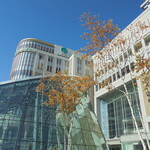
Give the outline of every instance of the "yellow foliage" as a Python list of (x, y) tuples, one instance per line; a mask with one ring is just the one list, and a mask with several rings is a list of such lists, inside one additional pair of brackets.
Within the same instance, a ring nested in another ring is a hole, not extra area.
[(140, 77), (139, 75), (138, 79), (141, 79), (143, 83), (145, 90), (150, 90), (149, 88), (150, 88), (149, 84), (150, 86), (150, 57), (148, 58), (143, 58), (143, 57), (139, 55), (135, 56), (137, 57), (136, 62), (134, 66), (135, 66), (135, 70), (136, 72), (140, 72)]
[(95, 51), (99, 51), (103, 49), (108, 43), (112, 41), (117, 34), (118, 34), (120, 30), (117, 25), (114, 25), (112, 20), (111, 19), (107, 21), (101, 21), (99, 20), (99, 16), (95, 16), (97, 15), (91, 16), (90, 14), (86, 13), (85, 13), (81, 16), (80, 20), (85, 24), (81, 25), (83, 26), (90, 32), (87, 32), (83, 33), (82, 37), (83, 39), (88, 41), (87, 45), (86, 47), (81, 49), (81, 51), (86, 51), (88, 55), (95, 54)]
[(96, 82), (92, 80), (90, 76), (79, 77), (75, 76), (70, 76), (66, 74), (60, 72), (55, 75), (47, 78), (42, 78), (40, 84), (37, 86), (36, 91), (41, 93), (43, 95), (47, 95), (48, 97), (48, 101), (45, 103), (44, 104), (48, 106), (60, 105), (59, 106), (59, 112), (67, 113), (68, 114), (74, 111), (76, 106), (80, 103), (80, 99), (83, 94), (91, 87), (96, 84)]

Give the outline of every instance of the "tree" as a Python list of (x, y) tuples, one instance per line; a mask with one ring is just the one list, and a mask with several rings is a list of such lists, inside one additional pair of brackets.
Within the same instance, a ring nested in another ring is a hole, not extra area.
[[(81, 53), (82, 52), (86, 53), (83, 58), (83, 59), (92, 54), (93, 59), (93, 63), (95, 78), (99, 82), (99, 86), (108, 90), (116, 89), (117, 90), (124, 94), (128, 102), (131, 112), (132, 117), (138, 134), (144, 150), (146, 150), (146, 146), (140, 132), (136, 118), (135, 110), (134, 112), (133, 108), (132, 99), (130, 98), (126, 83), (126, 73), (130, 72), (130, 76), (134, 90), (136, 90), (136, 85), (135, 85), (137, 77), (142, 79), (146, 87), (145, 89), (147, 90), (149, 86), (149, 70), (149, 58), (146, 58), (144, 54), (142, 57), (138, 57), (137, 61), (132, 62), (131, 57), (134, 57), (134, 60), (136, 60), (136, 54), (133, 53), (130, 47), (131, 43), (135, 43), (143, 38), (143, 32), (150, 27), (145, 24), (146, 23), (138, 22), (135, 24), (130, 25), (127, 29), (128, 38), (121, 33), (120, 34), (118, 26), (113, 24), (112, 20), (104, 21), (100, 21), (98, 16), (92, 16), (89, 14), (85, 13), (81, 16), (81, 20), (85, 23), (82, 25), (86, 28), (87, 32), (83, 34), (82, 38), (87, 41), (87, 46), (81, 49)], [(110, 76), (113, 72), (117, 72), (118, 78), (120, 78), (123, 86), (123, 89), (118, 88), (115, 84), (113, 84)], [(142, 125), (146, 135), (148, 148), (150, 149), (149, 138), (148, 140), (147, 132), (144, 126), (143, 118), (137, 101), (136, 103), (137, 108), (141, 121)], [(114, 52), (116, 50), (121, 53), (119, 59), (115, 57)], [(137, 45), (137, 52), (141, 47), (141, 45)], [(132, 67), (136, 66), (136, 72)], [(106, 73), (109, 77), (105, 77)], [(129, 63), (128, 68), (126, 67)], [(145, 51), (142, 52), (145, 54)]]
[[(96, 84), (96, 82), (92, 80), (90, 76), (79, 77), (75, 76), (70, 76), (66, 74), (60, 72), (55, 75), (50, 77), (48, 77), (42, 78), (38, 87), (36, 88), (37, 92), (39, 92), (43, 95), (47, 96), (48, 97), (48, 101), (44, 103), (45, 105), (50, 106), (57, 106), (56, 115), (57, 117), (60, 113), (63, 117), (63, 121), (64, 135), (64, 145), (63, 149), (66, 150), (66, 149), (69, 150), (71, 149), (71, 133), (73, 121), (73, 117), (75, 117), (74, 110), (77, 108), (75, 107), (81, 103), (81, 98), (89, 88)], [(58, 123), (56, 120), (56, 129), (58, 146), (58, 150), (60, 150), (60, 143), (58, 127)], [(68, 139), (68, 146), (67, 144), (66, 139)], [(68, 130), (67, 125), (68, 123), (69, 128)], [(68, 135), (66, 134), (67, 132), (68, 134)], [(68, 119), (69, 117), (69, 121)]]
[(135, 68), (135, 70), (138, 74), (140, 71), (140, 75), (136, 77), (137, 80), (141, 79), (141, 80), (144, 85), (144, 89), (148, 95), (150, 91), (150, 57), (146, 58), (145, 58), (143, 54), (143, 56), (141, 55), (136, 55), (136, 63), (134, 64)]

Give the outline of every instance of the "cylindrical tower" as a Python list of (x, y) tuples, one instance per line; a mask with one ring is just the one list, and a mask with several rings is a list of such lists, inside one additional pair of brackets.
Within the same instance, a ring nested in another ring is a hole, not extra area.
[[(17, 79), (29, 77), (29, 76), (40, 75), (43, 73), (44, 69), (44, 56), (47, 52), (49, 56), (54, 54), (54, 45), (46, 42), (41, 41), (36, 39), (31, 38), (27, 38), (20, 41), (17, 47), (15, 56), (13, 61), (12, 68), (10, 75), (10, 79), (12, 80)], [(37, 74), (36, 75), (36, 70), (38, 72)], [(38, 59), (40, 60), (35, 60)], [(39, 69), (37, 70), (35, 69)]]
[(11, 81), (13, 79), (17, 79), (27, 77), (32, 75), (33, 61), (34, 63), (35, 53), (33, 47), (33, 41), (29, 40), (24, 40), (20, 41), (19, 45), (18, 45), (14, 59), (12, 66), (11, 75), (10, 73), (10, 77)]
[(74, 52), (75, 51), (55, 44), (53, 44), (36, 39), (32, 38), (27, 38), (20, 41), (17, 47), (16, 52), (13, 63), (12, 68), (10, 75), (10, 79), (13, 80), (24, 78), (32, 76), (51, 75), (53, 75), (57, 73), (59, 71), (63, 72), (69, 70), (68, 62), (69, 64), (69, 59)]

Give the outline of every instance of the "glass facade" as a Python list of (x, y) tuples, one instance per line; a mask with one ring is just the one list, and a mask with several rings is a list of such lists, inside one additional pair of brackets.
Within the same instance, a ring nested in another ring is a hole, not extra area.
[[(126, 143), (122, 143), (121, 146), (123, 150), (143, 150), (143, 148), (141, 142), (128, 142)], [(145, 140), (145, 142), (146, 142), (146, 141)], [(148, 147), (147, 148), (148, 150)]]
[[(101, 107), (101, 112), (100, 112), (102, 120), (101, 118), (101, 121), (102, 129), (106, 129), (108, 130), (103, 130), (104, 134), (107, 139), (110, 138), (114, 138), (119, 137), (122, 135), (127, 134), (136, 133), (136, 131), (134, 123), (132, 117), (130, 108), (127, 100), (125, 96), (120, 92), (114, 91), (106, 96), (101, 98), (100, 106), (104, 108), (102, 109)], [(139, 102), (138, 95), (137, 91), (133, 91), (133, 90), (132, 86), (128, 86), (129, 94), (129, 96), (131, 100), (133, 109), (139, 128), (143, 128), (142, 127), (140, 119), (139, 114), (137, 107), (137, 103), (139, 106)]]
[(46, 44), (44, 42), (44, 44), (38, 41), (39, 42), (32, 40), (22, 40), (24, 41), (20, 42), (17, 48), (17, 50), (19, 50), (23, 48), (33, 48), (38, 50), (43, 51), (54, 54), (54, 47)]
[(79, 58), (77, 58), (77, 73), (80, 74), (82, 70), (82, 60)]
[[(56, 109), (53, 107), (48, 107), (42, 104), (44, 101), (48, 101), (46, 97), (38, 94), (35, 90), (35, 88), (39, 83), (39, 79), (29, 79), (27, 80), (22, 80), (14, 82), (5, 83), (0, 85), (0, 150), (57, 150), (56, 122), (58, 122), (60, 135), (59, 137), (63, 137), (63, 127), (61, 121), (61, 116), (57, 118), (55, 113)], [(105, 150), (106, 148), (105, 141), (101, 131), (99, 127), (98, 122), (94, 114), (90, 103), (89, 102), (88, 98), (84, 97), (82, 100), (82, 106), (81, 104), (77, 106), (76, 111), (77, 116), (73, 118), (73, 125), (71, 134), (72, 140), (72, 150)], [(60, 141), (61, 146), (61, 150), (63, 150), (63, 139), (61, 138)]]

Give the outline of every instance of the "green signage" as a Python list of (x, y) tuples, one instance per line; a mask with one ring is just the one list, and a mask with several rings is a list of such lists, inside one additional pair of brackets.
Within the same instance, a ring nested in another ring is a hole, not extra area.
[(61, 48), (62, 53), (67, 54), (68, 52), (69, 51), (65, 48)]

